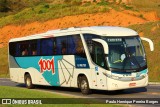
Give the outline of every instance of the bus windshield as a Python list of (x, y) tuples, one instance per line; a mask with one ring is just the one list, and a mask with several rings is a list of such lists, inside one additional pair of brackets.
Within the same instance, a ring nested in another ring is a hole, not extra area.
[(146, 60), (143, 46), (142, 45), (141, 41), (139, 37), (109, 37), (111, 38), (106, 37), (106, 38), (103, 39), (108, 43), (109, 48), (108, 63), (109, 67), (115, 69), (128, 70), (132, 70), (139, 69), (145, 66), (146, 66)]

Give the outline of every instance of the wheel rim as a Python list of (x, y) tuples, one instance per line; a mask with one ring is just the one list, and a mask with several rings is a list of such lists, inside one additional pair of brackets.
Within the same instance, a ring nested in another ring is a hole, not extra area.
[(81, 83), (81, 88), (82, 90), (86, 90), (87, 88), (87, 83), (84, 79)]
[(31, 84), (31, 82), (29, 78), (27, 78), (26, 81), (27, 86), (30, 86)]

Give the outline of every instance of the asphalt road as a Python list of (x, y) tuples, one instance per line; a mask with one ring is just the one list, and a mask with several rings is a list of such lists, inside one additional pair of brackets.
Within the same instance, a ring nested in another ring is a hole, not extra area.
[[(99, 100), (103, 99), (101, 98), (160, 98), (160, 84), (151, 84), (144, 88), (129, 89), (122, 91), (124, 92), (110, 92), (106, 91), (94, 90), (93, 89), (92, 94), (88, 95), (82, 95), (79, 89), (75, 88), (70, 88), (58, 87), (42, 86), (37, 86), (36, 85), (35, 90), (39, 90), (46, 91), (52, 93), (56, 93), (68, 95), (73, 96), (77, 98), (95, 98)], [(6, 79), (0, 78), (0, 86), (7, 86), (18, 87), (25, 88), (25, 85), (23, 84), (21, 84), (10, 81), (10, 79)], [(151, 104), (153, 105), (145, 104), (136, 104), (131, 106), (142, 107), (159, 107), (160, 105), (160, 104)]]

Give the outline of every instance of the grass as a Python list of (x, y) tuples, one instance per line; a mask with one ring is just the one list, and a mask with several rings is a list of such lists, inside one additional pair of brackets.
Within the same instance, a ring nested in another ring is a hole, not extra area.
[(160, 1), (158, 0), (132, 0), (131, 4), (134, 8), (135, 9), (139, 11), (156, 11), (159, 17), (160, 17)]
[(0, 92), (0, 98), (69, 98), (71, 97), (56, 94), (47, 92), (43, 92), (36, 90), (32, 90), (24, 88), (13, 87), (5, 86), (1, 86), (0, 89), (1, 94)]
[[(48, 104), (44, 104), (42, 105), (11, 105), (5, 106), (7, 105), (3, 105), (0, 107), (27, 107), (25, 106), (29, 107), (27, 106), (32, 107), (75, 107), (73, 106), (80, 107), (107, 107), (105, 106), (110, 107), (123, 107), (125, 106), (116, 105), (112, 105), (106, 104), (108, 105), (104, 104), (50, 104), (46, 105)], [(127, 107), (126, 105), (125, 107)]]
[[(30, 22), (39, 21), (41, 22), (66, 16), (75, 15), (85, 14), (87, 13), (91, 14), (93, 13), (104, 12), (102, 13), (109, 11), (110, 9), (114, 9), (118, 11), (125, 10), (150, 11), (156, 11), (159, 17), (160, 17), (160, 2), (157, 1), (159, 0), (134, 0), (128, 5), (122, 3), (118, 5), (115, 2), (113, 3), (106, 2), (105, 0), (101, 0), (101, 2), (97, 3), (90, 3), (88, 2), (82, 5), (80, 1), (82, 0), (76, 0), (65, 2), (63, 2), (67, 0), (61, 1), (53, 1), (49, 0), (48, 2), (44, 0), (41, 3), (40, 1), (36, 2), (34, 1), (29, 3), (29, 6), (26, 7), (20, 11), (18, 9), (16, 12), (8, 14), (6, 13), (2, 13), (0, 16), (0, 27), (11, 24), (19, 24), (17, 25), (25, 24)], [(5, 15), (4, 16), (4, 17), (1, 16)]]
[(5, 77), (5, 74), (6, 76), (9, 71), (8, 70), (8, 48), (6, 47), (2, 47), (4, 48), (0, 48), (0, 62), (1, 60), (0, 65), (0, 77)]
[[(0, 98), (71, 98), (70, 96), (66, 96), (52, 93), (53, 92), (47, 92), (36, 90), (32, 90), (21, 88), (15, 87), (1, 86), (0, 89)], [(85, 104), (74, 104), (75, 103), (79, 101), (77, 100), (78, 101), (73, 100), (76, 102), (73, 102), (73, 104), (56, 104), (50, 105), (52, 104), (48, 105), (47, 104), (41, 105), (28, 105), (31, 106), (35, 106), (33, 107), (37, 106), (37, 107), (41, 106), (46, 107), (50, 106), (57, 107), (63, 107), (61, 106), (66, 107), (74, 106), (79, 107), (106, 107), (106, 104), (86, 104), (86, 102), (84, 99)], [(0, 105), (0, 106), (5, 107), (11, 107), (24, 106), (28, 106), (26, 105)], [(107, 104), (108, 107), (122, 107), (124, 106), (115, 105)], [(66, 101), (68, 100), (64, 100), (64, 102)]]
[[(22, 4), (26, 6), (24, 9), (16, 10), (12, 13), (13, 12), (7, 13), (0, 13), (0, 27), (2, 27), (9, 24), (25, 24), (31, 22), (38, 21), (43, 22), (41, 21), (46, 21), (50, 19), (54, 19), (66, 16), (84, 14), (89, 13), (89, 14), (101, 12), (106, 12), (110, 10), (110, 9), (114, 9), (118, 11), (124, 10), (128, 10), (147, 11), (156, 11), (159, 17), (160, 17), (160, 4), (159, 0), (132, 0), (132, 2), (131, 3), (127, 5), (123, 3), (122, 3), (118, 5), (114, 2), (112, 3), (104, 1), (106, 0), (101, 0), (101, 2), (96, 3), (92, 3), (86, 2), (86, 3), (82, 5), (81, 2), (81, 0), (71, 0), (73, 1), (67, 0), (58, 1), (46, 0), (39, 1), (41, 0), (37, 1), (33, 1), (29, 2), (28, 6), (22, 2)], [(67, 1), (69, 2), (64, 2)]]
[(125, 10), (133, 10), (133, 7), (129, 5), (123, 4), (121, 5), (123, 6)]
[(108, 7), (104, 6), (96, 5), (98, 4), (84, 5), (80, 6), (68, 4), (53, 4), (45, 3), (34, 7), (26, 8), (23, 10), (15, 14), (0, 18), (0, 27), (10, 24), (24, 24), (29, 22), (38, 21), (46, 21), (50, 19), (54, 19), (66, 16), (75, 15), (90, 13), (105, 12), (106, 12), (110, 9)]
[[(159, 54), (160, 50), (159, 46), (160, 48), (160, 29), (159, 31), (160, 27), (160, 21), (156, 22), (151, 22), (144, 24), (136, 25), (128, 26), (131, 28), (135, 30), (140, 33), (141, 32), (145, 33), (144, 34), (144, 37), (150, 38), (153, 41), (154, 45), (154, 50), (152, 53), (149, 49), (149, 47), (148, 43), (144, 42), (143, 42), (145, 47), (147, 58), (148, 65), (149, 71), (149, 81), (160, 81), (160, 66), (159, 68), (160, 63), (160, 59)], [(154, 28), (155, 28), (155, 30), (151, 30)]]
[(1, 73), (0, 71), (1, 75), (0, 73), (0, 78), (10, 78), (9, 74), (7, 72), (5, 73)]
[(110, 4), (110, 3), (104, 0), (101, 0), (101, 2), (96, 3), (101, 6), (105, 6)]

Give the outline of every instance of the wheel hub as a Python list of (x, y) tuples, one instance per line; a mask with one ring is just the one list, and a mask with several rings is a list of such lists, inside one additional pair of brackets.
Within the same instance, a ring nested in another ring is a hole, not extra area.
[(26, 81), (28, 87), (29, 86), (31, 85), (30, 80), (28, 77)]
[(83, 90), (87, 89), (87, 82), (83, 80), (81, 83), (81, 89)]

